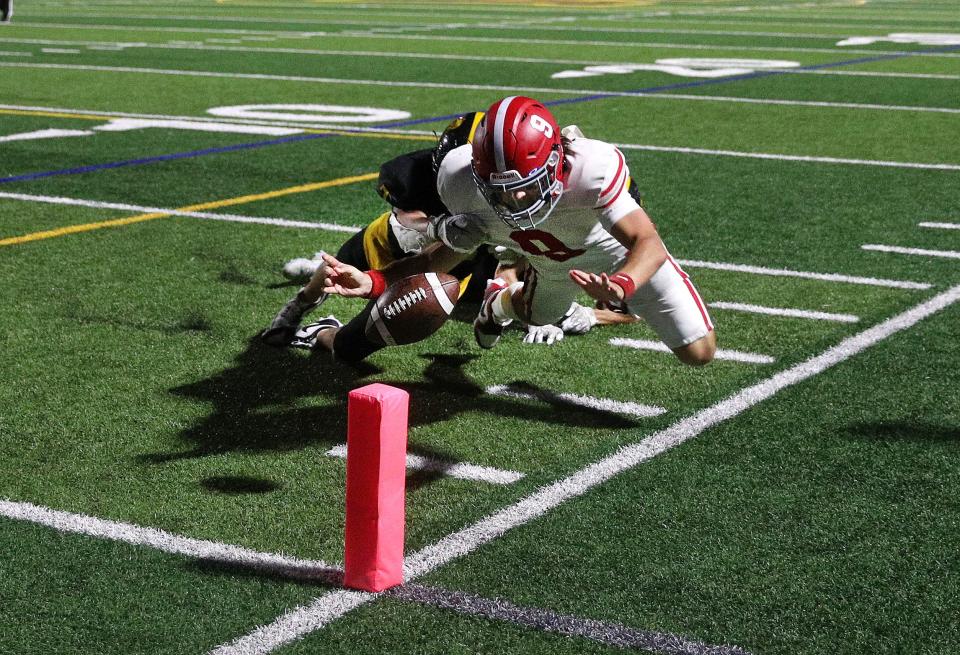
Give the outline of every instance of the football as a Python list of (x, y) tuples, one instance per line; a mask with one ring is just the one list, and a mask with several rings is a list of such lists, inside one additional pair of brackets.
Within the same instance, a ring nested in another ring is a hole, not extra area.
[(459, 296), (459, 279), (449, 274), (432, 272), (409, 276), (391, 285), (375, 301), (365, 327), (366, 337), (375, 343), (383, 345), (404, 345), (422, 340), (436, 332), (448, 319)]

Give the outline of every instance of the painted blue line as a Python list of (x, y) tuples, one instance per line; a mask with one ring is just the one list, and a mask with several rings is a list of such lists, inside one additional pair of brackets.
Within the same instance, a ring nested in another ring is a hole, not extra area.
[[(899, 59), (924, 54), (934, 54), (960, 50), (960, 46), (946, 46), (903, 53), (880, 55), (827, 63), (804, 66), (793, 69), (776, 71), (762, 71), (726, 77), (669, 84), (623, 92), (594, 94), (543, 102), (548, 106), (554, 106), (580, 103), (632, 94), (642, 95), (702, 87), (790, 74), (794, 71), (816, 70)], [(57, 176), (79, 174), (204, 156), (332, 137), (336, 134), (306, 134), (264, 141), (128, 160), (0, 178), (0, 184), (12, 182), (27, 181)], [(454, 119), (460, 114), (443, 115), (377, 125), (381, 129), (399, 128)], [(342, 129), (341, 132), (361, 132), (358, 130)]]
[(258, 148), (317, 138), (327, 138), (335, 135), (329, 134), (318, 135), (311, 134), (309, 135), (299, 135), (266, 141), (248, 143), (222, 147), (202, 149), (193, 151), (128, 160), (64, 169), (0, 178), (0, 183), (32, 180), (61, 175), (79, 174), (104, 170), (190, 158), (214, 154)]

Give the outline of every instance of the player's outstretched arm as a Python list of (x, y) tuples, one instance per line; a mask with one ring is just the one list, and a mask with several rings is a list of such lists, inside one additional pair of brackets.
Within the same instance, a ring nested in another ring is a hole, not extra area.
[[(416, 255), (399, 259), (392, 262), (381, 271), (373, 273), (379, 280), (380, 289), (373, 295), (379, 295), (384, 286), (388, 286), (405, 277), (429, 271), (438, 271), (447, 272), (468, 256), (452, 250), (438, 241), (424, 248), (422, 252)], [(341, 262), (334, 257), (325, 253), (322, 258), (327, 266), (327, 276), (322, 290), (326, 293), (354, 298), (369, 298), (377, 285), (370, 272), (361, 271), (355, 267)]]
[(600, 302), (619, 302), (630, 296), (636, 288), (646, 283), (666, 260), (667, 254), (654, 225), (643, 209), (638, 208), (623, 217), (612, 226), (611, 233), (622, 245), (628, 249), (628, 254), (621, 269), (612, 275), (604, 273), (597, 274), (574, 269), (569, 272), (570, 278), (589, 295)]

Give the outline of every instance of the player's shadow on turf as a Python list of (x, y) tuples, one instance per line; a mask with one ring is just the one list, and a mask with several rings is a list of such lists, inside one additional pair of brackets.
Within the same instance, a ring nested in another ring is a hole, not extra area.
[[(237, 356), (232, 366), (208, 378), (169, 390), (172, 394), (212, 405), (212, 411), (179, 434), (187, 450), (145, 454), (138, 459), (145, 464), (157, 464), (233, 452), (283, 452), (322, 444), (337, 445), (347, 440), (347, 392), (363, 384), (365, 376), (381, 371), (368, 363), (353, 367), (334, 362), (325, 352), (306, 357), (300, 352), (270, 348), (254, 336)], [(636, 421), (611, 413), (572, 405), (526, 382), (509, 386), (539, 398), (534, 401), (493, 396), (465, 374), (463, 367), (478, 355), (423, 354), (428, 361), (423, 382), (388, 382), (411, 393), (409, 424), (414, 427), (448, 420), (458, 414), (469, 412), (570, 426), (597, 428), (636, 428)], [(411, 440), (409, 451), (441, 464), (428, 471), (412, 471), (408, 479), (409, 488), (416, 489), (445, 476), (444, 463), (454, 466), (459, 463), (455, 455)], [(230, 486), (213, 479), (202, 482), (208, 490), (226, 493), (265, 493), (271, 490), (270, 481), (260, 481), (258, 488)], [(331, 403), (319, 406), (302, 401), (325, 396)]]
[[(374, 367), (346, 367), (335, 364), (327, 357), (311, 357), (297, 351), (275, 349), (262, 343), (258, 337), (252, 337), (242, 352), (237, 355), (232, 366), (210, 377), (171, 389), (170, 393), (194, 401), (209, 403), (213, 407), (208, 414), (181, 432), (180, 439), (193, 447), (185, 451), (142, 455), (141, 461), (155, 464), (230, 452), (271, 452), (293, 450), (324, 442), (332, 444), (343, 442), (346, 432), (346, 392), (361, 385), (363, 376), (379, 370)], [(319, 396), (331, 398), (333, 405), (309, 406), (302, 400)]]
[[(455, 355), (433, 353), (420, 355), (429, 362), (424, 372), (425, 382), (387, 382), (410, 392), (409, 424), (415, 426), (445, 421), (460, 413), (483, 413), (499, 417), (510, 417), (564, 425), (597, 428), (620, 428), (637, 427), (637, 422), (606, 411), (587, 408), (567, 402), (533, 384), (522, 382), (506, 385), (509, 389), (537, 398), (537, 405), (531, 405), (530, 401), (504, 398), (489, 394), (485, 389), (467, 376), (462, 368), (480, 355)], [(443, 478), (448, 470), (462, 462), (452, 457), (427, 449), (421, 444), (410, 442), (407, 447), (410, 453), (429, 458), (432, 464), (429, 470), (410, 472), (407, 477), (407, 490), (415, 490)]]
[[(209, 403), (213, 410), (180, 433), (181, 440), (189, 447), (185, 450), (144, 454), (138, 458), (144, 464), (159, 464), (232, 452), (282, 452), (323, 444), (336, 445), (346, 441), (347, 423), (347, 396), (350, 390), (363, 385), (365, 376), (380, 372), (377, 367), (365, 362), (351, 367), (336, 363), (325, 353), (316, 353), (312, 357), (295, 350), (280, 350), (267, 346), (254, 336), (236, 357), (232, 366), (210, 377), (171, 389), (170, 393), (192, 400)], [(260, 478), (253, 479), (229, 477), (208, 477), (200, 483), (207, 491), (232, 494), (267, 493), (279, 487), (278, 483)], [(453, 461), (451, 453), (411, 443), (416, 453), (435, 461)], [(442, 476), (442, 472), (411, 472), (411, 487), (415, 488)], [(318, 406), (302, 402), (317, 397), (330, 399), (330, 404)]]
[(430, 361), (424, 372), (427, 381), (415, 383), (404, 382), (390, 383), (405, 389), (411, 394), (410, 413), (410, 425), (423, 425), (447, 420), (460, 413), (482, 413), (498, 417), (510, 417), (571, 427), (618, 429), (634, 428), (640, 425), (635, 420), (616, 413), (575, 404), (548, 390), (526, 381), (515, 381), (501, 387), (525, 398), (504, 397), (492, 393), (467, 376), (462, 368), (479, 355), (453, 355), (432, 353), (420, 356)]
[(960, 445), (960, 426), (949, 426), (926, 423), (891, 422), (878, 422), (874, 423), (858, 423), (848, 426), (847, 430), (848, 434), (865, 440), (876, 441), (906, 441), (946, 445)]

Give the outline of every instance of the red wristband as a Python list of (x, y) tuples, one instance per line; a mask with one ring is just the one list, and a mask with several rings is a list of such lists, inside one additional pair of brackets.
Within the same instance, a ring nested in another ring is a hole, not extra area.
[(618, 273), (609, 277), (609, 281), (613, 284), (621, 288), (623, 292), (622, 300), (626, 300), (633, 295), (636, 289), (636, 284), (632, 277), (624, 273)]
[(382, 294), (386, 289), (387, 286), (385, 277), (382, 272), (375, 270), (369, 270), (365, 273), (371, 278), (372, 286), (371, 290), (366, 297), (371, 299), (376, 298)]

